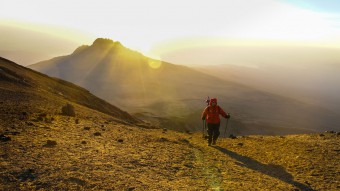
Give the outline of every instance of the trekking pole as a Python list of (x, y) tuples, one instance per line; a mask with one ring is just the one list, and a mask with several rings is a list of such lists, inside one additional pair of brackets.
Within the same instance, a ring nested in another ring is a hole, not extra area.
[(204, 135), (205, 133), (204, 139), (206, 139), (207, 129), (207, 123), (205, 119), (204, 128)]
[(205, 138), (205, 120), (202, 120), (202, 138)]
[(225, 132), (224, 133), (224, 137), (226, 137), (226, 135), (228, 123), (229, 118), (227, 118)]
[[(206, 122), (203, 118), (202, 123), (203, 121), (202, 128), (203, 133), (202, 131), (203, 137), (201, 138), (205, 139), (205, 135), (207, 127), (206, 129)], [(209, 105), (210, 99), (209, 95), (205, 101), (207, 104), (208, 107)]]

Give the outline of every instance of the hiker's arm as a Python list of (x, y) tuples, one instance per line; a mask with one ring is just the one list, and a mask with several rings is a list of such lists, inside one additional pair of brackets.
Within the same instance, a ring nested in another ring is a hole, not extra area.
[(230, 118), (230, 114), (229, 113), (227, 114), (221, 107), (219, 111), (221, 111), (219, 113), (225, 118), (229, 119)]

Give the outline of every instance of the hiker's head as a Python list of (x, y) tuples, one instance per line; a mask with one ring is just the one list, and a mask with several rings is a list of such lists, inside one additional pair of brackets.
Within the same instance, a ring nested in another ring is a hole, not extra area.
[(210, 102), (209, 105), (214, 106), (218, 105), (217, 104), (217, 99), (216, 98), (212, 98), (211, 100), (210, 98)]

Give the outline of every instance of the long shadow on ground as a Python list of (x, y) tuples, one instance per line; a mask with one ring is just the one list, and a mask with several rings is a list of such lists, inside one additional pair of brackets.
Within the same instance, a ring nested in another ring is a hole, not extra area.
[(315, 191), (311, 187), (295, 181), (293, 180), (293, 176), (289, 173), (281, 166), (280, 165), (268, 164), (268, 165), (260, 163), (260, 162), (253, 159), (249, 157), (240, 155), (239, 154), (221, 147), (217, 146), (216, 146), (212, 148), (214, 148), (231, 157), (237, 160), (238, 162), (237, 164), (244, 167), (254, 170), (280, 180), (292, 185), (301, 190), (306, 191)]

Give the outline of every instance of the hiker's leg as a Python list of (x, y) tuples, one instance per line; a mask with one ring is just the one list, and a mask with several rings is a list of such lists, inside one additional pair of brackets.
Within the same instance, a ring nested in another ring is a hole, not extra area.
[(213, 143), (216, 143), (216, 141), (218, 138), (220, 134), (219, 128), (220, 126), (220, 124), (214, 124), (213, 133)]
[(210, 145), (212, 142), (214, 129), (214, 125), (212, 124), (207, 123), (209, 124), (207, 124), (208, 128), (208, 144)]

